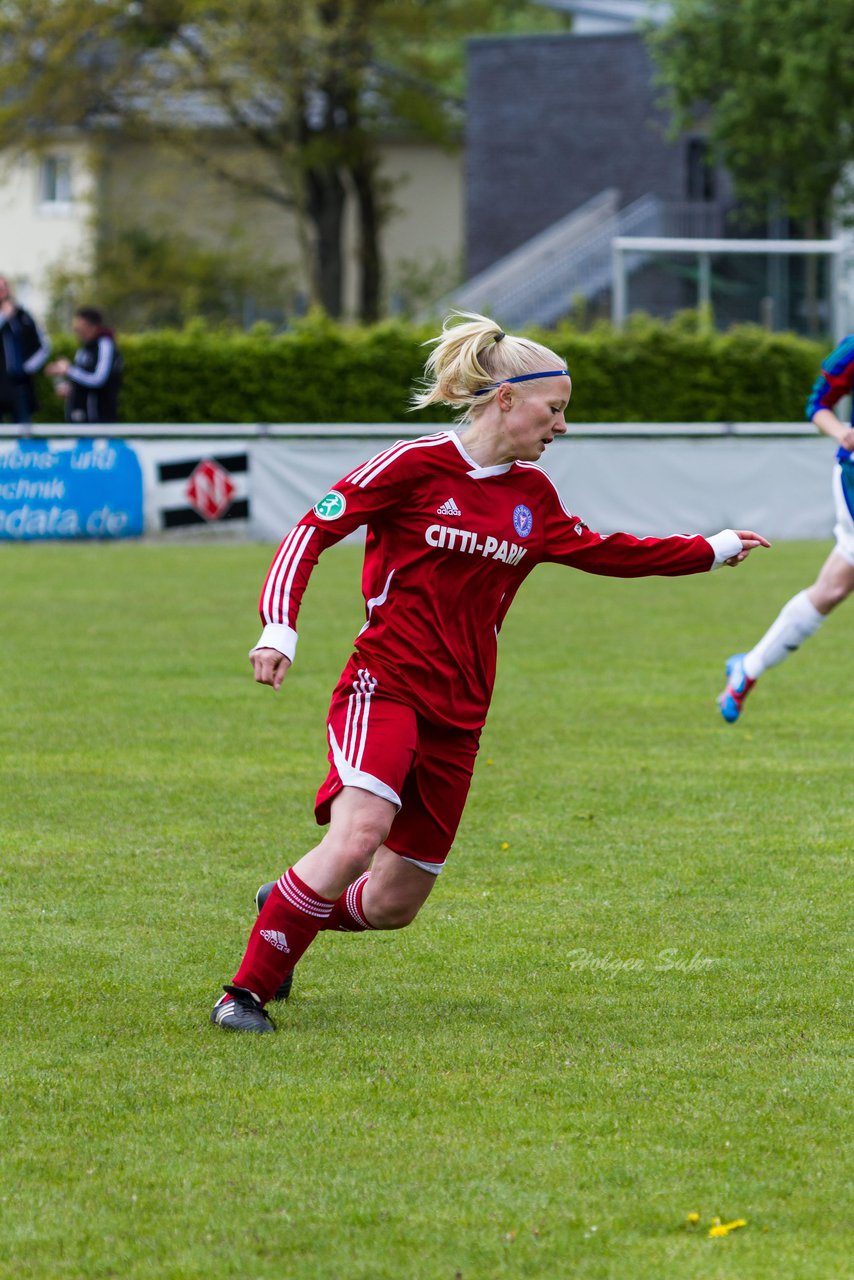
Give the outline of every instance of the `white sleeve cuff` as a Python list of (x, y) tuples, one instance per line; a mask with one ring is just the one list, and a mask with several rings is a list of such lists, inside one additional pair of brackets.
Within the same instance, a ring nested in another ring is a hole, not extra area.
[(742, 541), (732, 529), (727, 529), (706, 538), (713, 550), (715, 558), (712, 568), (716, 568), (732, 557), (740, 553), (743, 548)]
[(272, 648), (289, 658), (293, 663), (298, 639), (296, 631), (285, 624), (270, 623), (265, 625), (259, 640), (249, 654), (260, 648)]

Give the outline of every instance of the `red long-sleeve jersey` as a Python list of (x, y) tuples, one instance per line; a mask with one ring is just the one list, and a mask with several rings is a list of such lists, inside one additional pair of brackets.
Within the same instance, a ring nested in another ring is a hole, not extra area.
[[(520, 585), (537, 563), (555, 562), (607, 576), (683, 575), (709, 570), (724, 553), (700, 535), (642, 539), (623, 533), (601, 536), (566, 510), (551, 480), (537, 464), (520, 462), (483, 468), (470, 458), (455, 433), (445, 432), (394, 444), (347, 475), (287, 534), (277, 551), (262, 590), (260, 610), (265, 627), (260, 644), (294, 655), (298, 609), (308, 580), (321, 552), (361, 525), (367, 526), (362, 584), (367, 618), (354, 643), (360, 660), (378, 678), (384, 694), (405, 701), (432, 722), (462, 728), (478, 728), (486, 717), (495, 677), (498, 631)], [(725, 551), (731, 556), (742, 544), (731, 537)]]

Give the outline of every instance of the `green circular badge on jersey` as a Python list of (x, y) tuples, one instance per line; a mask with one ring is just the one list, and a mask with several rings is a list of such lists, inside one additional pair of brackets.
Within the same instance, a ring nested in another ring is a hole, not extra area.
[(340, 492), (333, 490), (328, 493), (317, 503), (313, 509), (316, 515), (323, 520), (333, 520), (344, 514), (346, 507), (346, 500)]

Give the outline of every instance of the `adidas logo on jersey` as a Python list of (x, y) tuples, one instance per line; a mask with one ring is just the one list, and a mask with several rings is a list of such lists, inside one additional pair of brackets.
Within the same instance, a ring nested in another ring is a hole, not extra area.
[(438, 508), (436, 513), (445, 516), (460, 516), (463, 514), (452, 497), (450, 498)]
[(260, 931), (260, 936), (273, 946), (276, 950), (287, 953), (291, 950), (287, 943), (286, 935), (282, 932), (273, 930), (267, 930), (265, 929)]

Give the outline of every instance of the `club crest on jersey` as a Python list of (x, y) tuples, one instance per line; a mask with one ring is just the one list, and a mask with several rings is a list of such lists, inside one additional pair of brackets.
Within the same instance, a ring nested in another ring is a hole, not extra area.
[(531, 533), (533, 526), (533, 516), (531, 511), (525, 504), (520, 504), (515, 507), (513, 514), (513, 526), (518, 536), (522, 538), (527, 538)]
[(346, 499), (341, 493), (335, 490), (331, 490), (313, 507), (314, 513), (322, 520), (333, 520), (343, 515), (346, 509)]

